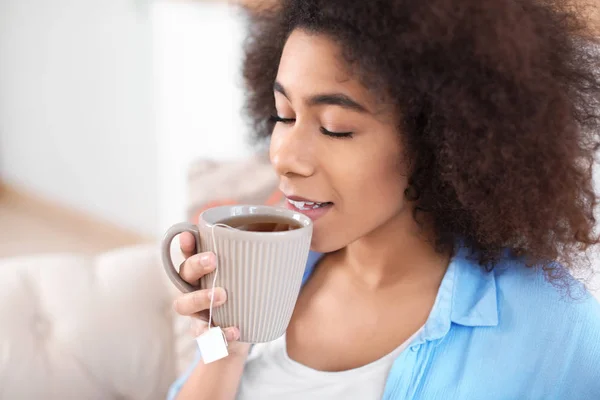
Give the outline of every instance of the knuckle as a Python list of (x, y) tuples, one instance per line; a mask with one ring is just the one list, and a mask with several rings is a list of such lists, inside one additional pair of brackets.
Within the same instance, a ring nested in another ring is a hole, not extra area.
[(195, 337), (199, 336), (204, 333), (207, 329), (209, 324), (205, 321), (201, 319), (196, 318), (192, 318), (190, 324), (190, 334)]
[(188, 281), (189, 283), (194, 283), (189, 281), (194, 281), (194, 274), (194, 260), (191, 256), (183, 262), (180, 268), (180, 275), (183, 279)]
[(179, 297), (175, 299), (173, 303), (173, 310), (179, 314), (183, 315), (184, 313), (184, 307), (183, 302), (184, 304), (184, 299), (181, 297)]
[(204, 309), (205, 300), (204, 302), (201, 290), (194, 292), (182, 295), (175, 299), (173, 305), (173, 309), (179, 314), (188, 316), (193, 314)]

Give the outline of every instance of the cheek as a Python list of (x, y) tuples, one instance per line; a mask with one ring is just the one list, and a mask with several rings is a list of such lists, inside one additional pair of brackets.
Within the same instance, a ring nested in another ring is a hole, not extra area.
[(342, 194), (345, 211), (355, 213), (362, 209), (365, 214), (379, 213), (384, 214), (396, 213), (404, 204), (404, 192), (408, 183), (408, 176), (398, 151), (390, 152), (388, 147), (381, 146), (376, 152), (367, 152), (352, 168), (349, 174), (345, 175), (347, 192)]
[(353, 186), (356, 190), (351, 199), (353, 208), (357, 207), (370, 210), (371, 212), (394, 213), (402, 206), (404, 197), (404, 191), (407, 185), (407, 178), (403, 173), (397, 161), (398, 160), (388, 159), (373, 163), (366, 168), (364, 168), (357, 173)]
[(317, 223), (313, 238), (313, 250), (318, 251), (332, 251), (343, 247), (366, 235), (382, 226), (402, 212), (406, 205), (404, 194), (408, 179), (399, 162), (399, 158), (392, 154), (387, 157), (382, 157), (380, 152), (379, 158), (367, 157), (359, 160), (355, 153), (353, 167), (346, 166), (343, 171), (338, 171), (335, 177), (330, 174), (329, 178), (335, 189), (337, 199), (335, 211), (321, 223)]

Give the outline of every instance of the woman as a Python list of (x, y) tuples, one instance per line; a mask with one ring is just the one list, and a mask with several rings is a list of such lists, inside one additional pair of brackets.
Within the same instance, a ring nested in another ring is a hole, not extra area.
[[(314, 234), (305, 282), (286, 335), (274, 342), (253, 346), (237, 342), (238, 328), (224, 326), (231, 355), (208, 366), (197, 360), (171, 388), (170, 399), (545, 399), (600, 399), (600, 306), (571, 275), (576, 268), (589, 268), (585, 250), (600, 242), (593, 232), (595, 203), (591, 171), (600, 125), (600, 68), (597, 39), (590, 35), (578, 11), (557, 1), (517, 0), (483, 1), (479, 0), (286, 0), (254, 19), (244, 65), (249, 97), (249, 110), (260, 138), (270, 139), (270, 157), (289, 207), (304, 212), (314, 220)], [(173, 307), (179, 314), (192, 317), (195, 337), (205, 331), (209, 294), (200, 290), (177, 298)], [(193, 238), (183, 235), (180, 242), (187, 258), (179, 273), (191, 284), (214, 268), (214, 254), (194, 254)], [(227, 301), (225, 290), (214, 292), (220, 305)]]

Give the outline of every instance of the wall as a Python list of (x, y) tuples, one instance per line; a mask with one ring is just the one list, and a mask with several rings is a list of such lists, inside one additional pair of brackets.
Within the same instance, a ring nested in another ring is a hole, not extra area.
[(243, 99), (240, 70), (245, 26), (236, 9), (219, 2), (175, 2), (163, 1), (155, 3), (152, 10), (153, 28), (154, 58), (156, 74), (157, 123), (159, 188), (159, 228), (165, 229), (174, 222), (186, 218), (187, 188), (186, 173), (191, 162), (199, 158), (209, 158), (217, 160), (236, 160), (248, 156), (251, 151), (245, 142), (249, 132), (242, 115)]
[(0, 171), (2, 179), (39, 195), (142, 233), (152, 232), (157, 229), (157, 161), (152, 102), (153, 87), (151, 44), (151, 24), (147, 5), (140, 1), (98, 0), (5, 0), (0, 3), (0, 130)]
[(244, 26), (236, 11), (223, 2), (188, 2), (128, 0), (80, 1), (6, 0), (0, 3), (0, 170), (2, 179), (40, 195), (142, 233), (160, 236), (170, 224), (185, 218), (187, 197), (186, 176), (190, 163), (203, 157), (221, 160), (239, 159), (250, 153), (243, 139), (247, 132), (241, 114), (243, 90), (240, 85), (239, 69)]

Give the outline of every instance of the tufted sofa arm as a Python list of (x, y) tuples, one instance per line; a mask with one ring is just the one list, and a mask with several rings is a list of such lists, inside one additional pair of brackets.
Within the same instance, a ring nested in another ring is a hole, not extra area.
[(57, 399), (106, 400), (117, 399), (146, 400), (165, 399), (170, 383), (191, 363), (195, 350), (195, 343), (188, 335), (188, 322), (172, 311), (171, 305), (176, 292), (161, 268), (157, 244), (118, 249), (92, 257), (78, 254), (59, 254), (28, 256), (0, 260), (0, 399), (21, 400), (37, 399), (52, 400)]

